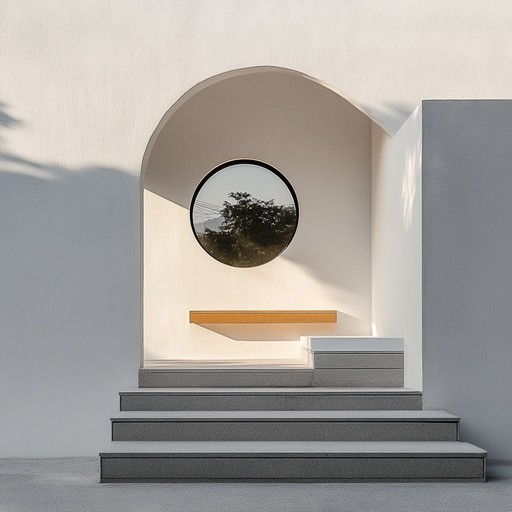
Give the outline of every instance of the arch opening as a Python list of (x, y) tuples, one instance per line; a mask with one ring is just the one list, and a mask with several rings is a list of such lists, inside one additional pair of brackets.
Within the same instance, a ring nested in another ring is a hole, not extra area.
[[(218, 363), (249, 364), (259, 361), (299, 364), (303, 357), (298, 335), (371, 335), (371, 120), (350, 102), (320, 83), (295, 71), (279, 68), (261, 67), (229, 72), (209, 79), (192, 88), (168, 110), (151, 138), (144, 156), (142, 172), (143, 221), (143, 341), (145, 366), (197, 361)], [(189, 220), (191, 199), (198, 185), (211, 170), (225, 162), (239, 159), (252, 159), (266, 162), (278, 169), (292, 182), (301, 207), (301, 220), (292, 243), (275, 259), (260, 267), (248, 268), (227, 267), (209, 257), (197, 243)], [(188, 311), (217, 309), (337, 310), (339, 322), (335, 325), (258, 328), (248, 325), (215, 330), (188, 323)]]

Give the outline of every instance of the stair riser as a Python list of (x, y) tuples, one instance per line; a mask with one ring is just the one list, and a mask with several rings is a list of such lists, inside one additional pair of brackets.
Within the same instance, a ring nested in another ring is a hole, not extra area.
[(399, 354), (395, 353), (347, 353), (325, 352), (314, 352), (314, 368), (354, 368), (379, 369), (386, 368), (403, 369), (404, 365), (404, 357), (403, 353)]
[(145, 455), (113, 457), (103, 456), (101, 460), (101, 482), (128, 482), (203, 481), (266, 481), (376, 481), (438, 481), (442, 480), (483, 481), (485, 473), (485, 459), (474, 457), (375, 457), (313, 457), (282, 457), (270, 454), (258, 457), (230, 456), (221, 457), (196, 455), (192, 456), (162, 456), (154, 457)]
[(327, 387), (331, 386), (336, 387), (402, 387), (404, 383), (404, 374), (403, 369), (315, 369), (313, 385), (319, 387)]
[(422, 395), (404, 395), (394, 396), (384, 395), (314, 396), (256, 396), (252, 395), (230, 396), (206, 396), (188, 395), (184, 396), (168, 395), (147, 396), (139, 395), (121, 395), (120, 402), (120, 411), (191, 411), (202, 410), (207, 411), (220, 410), (224, 411), (235, 410), (281, 410), (285, 411), (292, 410), (422, 410)]
[(194, 388), (209, 387), (307, 387), (313, 385), (317, 387), (402, 387), (404, 382), (403, 369), (358, 369), (315, 369), (313, 378), (313, 372), (299, 372), (291, 374), (276, 372), (253, 372), (249, 373), (241, 372), (143, 372), (139, 372), (139, 388), (183, 388), (190, 387)]
[(370, 441), (458, 441), (458, 422), (356, 421), (156, 421), (138, 421), (112, 421), (112, 441), (119, 441)]
[(289, 372), (272, 371), (266, 372), (249, 372), (245, 371), (231, 372), (169, 371), (158, 372), (139, 370), (139, 388), (159, 388), (214, 387), (306, 387), (312, 385), (313, 371)]

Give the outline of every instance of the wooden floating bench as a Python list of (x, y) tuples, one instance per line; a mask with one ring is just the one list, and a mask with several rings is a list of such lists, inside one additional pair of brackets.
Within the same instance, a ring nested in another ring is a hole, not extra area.
[(189, 311), (189, 322), (196, 324), (260, 324), (315, 323), (337, 323), (337, 310), (331, 310), (243, 310), (237, 311), (225, 310), (223, 311)]

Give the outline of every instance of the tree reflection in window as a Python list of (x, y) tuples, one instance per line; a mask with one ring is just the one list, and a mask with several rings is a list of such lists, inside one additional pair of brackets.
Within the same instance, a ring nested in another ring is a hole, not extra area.
[[(236, 267), (252, 267), (264, 264), (274, 259), (289, 245), (296, 231), (298, 218), (298, 208), (295, 194), (284, 177), (273, 168), (259, 162), (243, 160), (225, 164), (214, 170), (203, 180), (195, 193), (191, 208), (191, 215), (194, 232), (199, 243), (213, 258), (225, 264)], [(226, 198), (218, 205), (220, 197)]]

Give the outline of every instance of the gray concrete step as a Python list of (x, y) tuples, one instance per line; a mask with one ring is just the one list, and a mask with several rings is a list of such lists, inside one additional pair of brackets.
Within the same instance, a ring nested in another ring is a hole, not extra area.
[(399, 353), (389, 352), (353, 352), (349, 353), (345, 352), (327, 352), (315, 351), (313, 355), (313, 365), (315, 369), (332, 369), (337, 368), (352, 369), (356, 368), (363, 369), (404, 369), (404, 356), (403, 352)]
[(313, 386), (319, 387), (332, 386), (361, 387), (400, 387), (404, 385), (404, 373), (403, 368), (314, 368)]
[(323, 387), (402, 387), (404, 383), (404, 375), (403, 368), (319, 368), (305, 367), (303, 368), (250, 368), (230, 368), (214, 369), (180, 368), (164, 369), (144, 368), (139, 370), (139, 388), (230, 387), (308, 387), (312, 386)]
[(120, 392), (120, 410), (127, 411), (218, 410), (222, 411), (235, 410), (399, 410), (420, 410), (422, 406), (422, 395), (420, 391), (404, 388), (346, 388), (311, 387), (307, 388), (176, 388), (151, 388)]
[(335, 337), (307, 337), (301, 341), (303, 348), (311, 354), (314, 368), (332, 369), (337, 368), (361, 368), (383, 369), (388, 368), (403, 369), (404, 359), (404, 343), (402, 338)]
[(139, 389), (120, 393), (121, 414), (112, 419), (112, 444), (100, 455), (102, 482), (235, 481), (407, 481), (485, 480), (486, 451), (459, 441), (459, 418), (444, 411), (422, 411), (422, 392), (403, 388), (403, 340), (399, 338), (378, 338), (314, 337), (300, 340), (309, 365), (270, 365), (234, 367), (228, 364), (163, 367), (144, 368), (139, 371)]
[(139, 388), (208, 387), (306, 387), (310, 386), (327, 387), (402, 387), (404, 383), (404, 364), (403, 339), (397, 338), (347, 337), (306, 337), (300, 340), (309, 365), (273, 365), (232, 367), (219, 364), (215, 367), (195, 365), (188, 367), (178, 364), (174, 367), (147, 367), (139, 370)]
[(148, 412), (125, 412), (112, 419), (112, 441), (318, 441), (458, 441), (459, 418), (444, 411), (421, 411), (170, 411)]
[(404, 343), (402, 338), (346, 337), (303, 337), (301, 341), (302, 348), (309, 354), (308, 359), (314, 368), (313, 386), (327, 386), (396, 387), (403, 386), (404, 380)]
[(306, 367), (300, 368), (270, 368), (266, 367), (258, 368), (161, 368), (144, 368), (139, 370), (139, 388), (147, 388), (226, 387), (304, 387), (311, 386), (313, 381), (313, 367)]
[(101, 454), (101, 482), (162, 482), (185, 481), (408, 481), (485, 481), (485, 468), (486, 452), (468, 443), (452, 442), (268, 442), (113, 442)]

